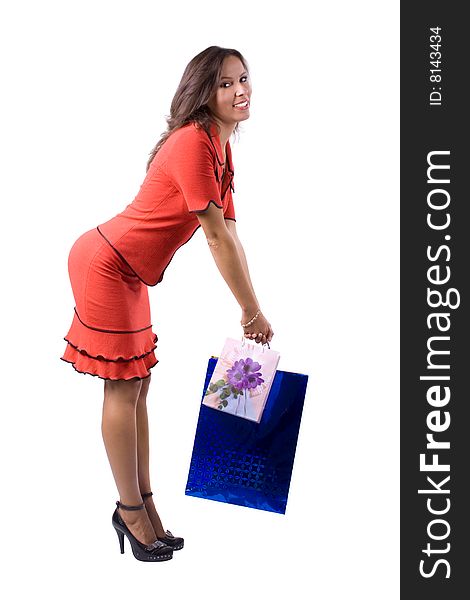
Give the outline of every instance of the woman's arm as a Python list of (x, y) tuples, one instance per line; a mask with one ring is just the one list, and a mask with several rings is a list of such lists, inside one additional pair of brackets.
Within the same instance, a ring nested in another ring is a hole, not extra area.
[(259, 307), (259, 303), (256, 297), (253, 285), (251, 279), (249, 271), (245, 253), (242, 245), (237, 233), (235, 221), (227, 219), (225, 221), (227, 228), (231, 234), (235, 241), (239, 255), (247, 277), (249, 283), (258, 305)]
[(245, 256), (241, 244), (237, 243), (238, 236), (232, 234), (225, 222), (222, 209), (211, 203), (204, 212), (196, 213), (207, 239), (209, 247), (219, 270), (238, 302), (242, 310), (242, 317), (241, 324), (249, 321), (256, 315), (256, 319), (251, 324), (244, 327), (244, 336), (263, 344), (271, 341), (273, 334), (271, 326), (260, 310), (249, 276)]
[(254, 315), (259, 307), (249, 276), (243, 248), (240, 252), (236, 239), (229, 230), (224, 219), (222, 210), (211, 203), (206, 211), (196, 214), (203, 229), (211, 252), (219, 270), (235, 297), (243, 311)]

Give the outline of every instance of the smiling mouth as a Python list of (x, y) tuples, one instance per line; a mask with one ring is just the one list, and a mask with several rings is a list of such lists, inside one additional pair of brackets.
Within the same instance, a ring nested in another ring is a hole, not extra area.
[(248, 103), (250, 102), (246, 100), (237, 104), (233, 105), (234, 108), (243, 110), (248, 108), (250, 103)]

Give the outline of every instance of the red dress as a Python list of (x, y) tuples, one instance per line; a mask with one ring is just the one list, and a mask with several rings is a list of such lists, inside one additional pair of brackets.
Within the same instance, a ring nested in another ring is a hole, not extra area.
[(211, 136), (192, 122), (173, 132), (156, 154), (136, 197), (122, 212), (99, 226), (84, 233), (74, 243), (68, 256), (68, 267), (75, 303), (73, 321), (65, 338), (67, 345), (61, 359), (72, 364), (77, 371), (112, 380), (149, 377), (151, 368), (159, 362), (154, 352), (158, 338), (152, 328), (147, 286), (154, 286), (161, 282), (164, 272), (178, 248), (190, 240), (200, 225), (196, 214), (206, 210), (211, 202), (223, 210), (224, 218), (235, 220), (232, 192), (234, 171), (229, 140), (226, 145), (226, 167), (225, 172), (223, 153), (215, 124), (211, 125)]

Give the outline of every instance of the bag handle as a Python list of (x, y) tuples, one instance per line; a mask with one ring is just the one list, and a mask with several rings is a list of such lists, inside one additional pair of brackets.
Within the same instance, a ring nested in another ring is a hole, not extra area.
[[(248, 341), (243, 334), (241, 338), (242, 343), (242, 347), (246, 346), (245, 345), (245, 342)], [(267, 345), (268, 347), (268, 349), (270, 349), (270, 345), (269, 342), (265, 342), (267, 343), (265, 344), (261, 344), (262, 346), (262, 352), (264, 353), (266, 344)]]

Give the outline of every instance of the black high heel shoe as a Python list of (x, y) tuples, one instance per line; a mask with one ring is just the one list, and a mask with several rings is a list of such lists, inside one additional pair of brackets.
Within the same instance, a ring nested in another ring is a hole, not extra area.
[(121, 554), (124, 554), (124, 535), (126, 535), (131, 546), (132, 551), (136, 559), (149, 562), (164, 561), (172, 559), (173, 555), (173, 549), (157, 538), (154, 542), (148, 545), (141, 543), (130, 531), (118, 512), (118, 508), (126, 510), (137, 510), (144, 509), (145, 504), (131, 506), (122, 504), (120, 501), (116, 501), (117, 507), (112, 516), (112, 524), (116, 531), (119, 539)]
[[(170, 547), (174, 550), (181, 550), (184, 546), (184, 538), (180, 537), (174, 537), (170, 530), (166, 530), (166, 535), (163, 537), (157, 537), (158, 540), (164, 543)], [(141, 494), (143, 500), (144, 499), (153, 495), (152, 491)]]

